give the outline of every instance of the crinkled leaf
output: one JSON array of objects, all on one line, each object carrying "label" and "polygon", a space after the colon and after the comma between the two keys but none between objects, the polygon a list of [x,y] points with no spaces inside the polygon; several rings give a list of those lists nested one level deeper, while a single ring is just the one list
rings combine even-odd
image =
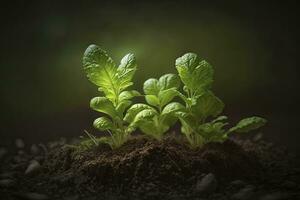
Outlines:
[{"label": "crinkled leaf", "polygon": [[200,61],[199,56],[198,58],[197,54],[193,53],[187,53],[182,56],[176,59],[176,67],[184,67],[191,71],[192,72],[198,65]]},{"label": "crinkled leaf", "polygon": [[121,100],[121,104],[120,102],[116,109],[119,114],[123,114],[126,109],[132,104],[132,101],[128,100],[123,100],[122,102]]},{"label": "crinkled leaf", "polygon": [[107,137],[105,136],[100,138],[99,137],[98,142],[104,144],[108,144],[112,149],[114,145],[112,144],[114,144],[112,138],[113,137]]},{"label": "crinkled leaf", "polygon": [[144,82],[143,89],[145,94],[148,95],[157,95],[160,90],[159,86],[158,85],[158,80],[153,78],[151,78],[149,79]]},{"label": "crinkled leaf", "polygon": [[158,97],[155,95],[146,95],[145,98],[147,103],[153,106],[159,107],[158,106],[160,105],[160,101]]},{"label": "crinkled leaf", "polygon": [[177,92],[176,96],[180,97],[186,104],[187,105],[190,107],[194,104],[196,103],[196,98],[190,98],[181,93],[180,91],[176,90],[176,94]]},{"label": "crinkled leaf", "polygon": [[169,126],[162,124],[160,126],[156,126],[152,123],[154,122],[150,122],[146,121],[148,122],[144,122],[140,124],[139,123],[139,128],[140,128],[142,132],[155,138],[156,139],[160,140],[162,137],[164,132],[165,133],[169,128]]},{"label": "crinkled leaf", "polygon": [[95,119],[93,123],[93,126],[98,129],[102,131],[114,129],[112,128],[114,127],[112,121],[109,119],[105,117],[101,117],[96,119]]},{"label": "crinkled leaf", "polygon": [[125,55],[121,60],[119,67],[121,69],[130,69],[134,68],[133,69],[137,67],[137,65],[135,57],[133,54],[129,53],[130,54]]},{"label": "crinkled leaf", "polygon": [[139,127],[142,132],[148,135],[152,135],[154,132],[155,127],[152,120],[150,121],[144,121],[144,122],[139,124]]},{"label": "crinkled leaf", "polygon": [[177,90],[180,85],[180,81],[177,75],[173,74],[165,74],[159,78],[159,80],[152,78],[145,81],[143,89],[144,89],[144,93],[146,94],[146,101],[151,105],[158,107],[162,107],[168,103],[176,96],[178,91]]},{"label": "crinkled leaf", "polygon": [[174,114],[176,112],[182,111],[186,108],[183,105],[177,102],[174,102],[167,104],[164,108],[161,114],[162,116],[167,115]]},{"label": "crinkled leaf", "polygon": [[[106,84],[111,84],[105,82],[109,81],[110,80],[106,80],[107,76],[111,77],[112,75],[113,77],[116,71],[115,65],[112,59],[108,56],[106,52],[96,45],[91,44],[86,50],[83,57],[83,67],[86,73],[89,80],[98,86],[102,87],[102,85]],[[105,71],[108,70],[107,72]]]},{"label": "crinkled leaf", "polygon": [[201,134],[198,133],[197,128],[198,125],[197,120],[194,116],[184,112],[176,112],[177,115],[180,120],[181,124],[182,124],[181,128],[181,132],[185,135],[190,144],[193,148],[203,145],[204,141],[204,140]]},{"label": "crinkled leaf", "polygon": [[119,89],[121,91],[122,91],[133,84],[131,81],[136,70],[137,66],[136,60],[134,55],[132,54],[127,54],[122,58],[121,62],[117,71],[118,73]]},{"label": "crinkled leaf", "polygon": [[148,121],[152,120],[153,117],[157,115],[157,113],[154,109],[150,108],[152,109],[146,109],[139,112],[135,117],[132,123],[133,124],[136,126],[138,126],[144,122],[148,122]]},{"label": "crinkled leaf", "polygon": [[192,87],[197,89],[193,89],[195,92],[200,91],[204,89],[209,89],[213,81],[213,69],[211,65],[207,62],[204,60],[199,63],[199,64],[195,69],[193,72],[194,75],[192,79]]},{"label": "crinkled leaf", "polygon": [[207,137],[212,137],[210,136],[221,134],[225,132],[225,130],[223,128],[224,126],[228,124],[229,123],[217,122],[215,123],[205,123],[201,125],[198,127],[199,131],[203,133],[203,135]]},{"label": "crinkled leaf", "polygon": [[140,94],[139,92],[135,90],[130,90],[132,91],[124,91],[120,93],[119,98],[119,103],[116,109],[118,113],[124,113],[124,112],[132,103],[133,102],[129,100],[133,98],[134,97],[139,96]]},{"label": "crinkled leaf", "polygon": [[195,127],[197,127],[197,119],[192,115],[183,111],[180,111],[175,113],[178,118],[179,118],[181,122],[184,126],[188,126],[189,128],[194,130],[194,132],[195,130],[196,132]]},{"label": "crinkled leaf", "polygon": [[178,94],[176,88],[172,88],[168,89],[160,91],[158,95],[159,105],[162,107],[166,105],[168,103]]},{"label": "crinkled leaf", "polygon": [[90,102],[90,106],[93,110],[104,113],[112,117],[113,118],[117,116],[118,115],[112,102],[105,97],[94,97]]},{"label": "crinkled leaf", "polygon": [[225,140],[227,138],[225,134],[224,126],[228,124],[229,123],[217,122],[215,123],[206,123],[199,126],[198,128],[199,134],[200,132],[203,138],[204,138],[206,142],[221,142]]},{"label": "crinkled leaf", "polygon": [[104,92],[107,98],[114,102],[114,101],[116,97],[116,91],[118,90],[118,86],[116,72],[117,74],[117,69],[112,59],[108,56],[106,52],[99,47],[95,45],[90,45],[86,50],[83,57],[83,67],[87,75],[88,79],[96,85],[99,86],[99,90]]},{"label": "crinkled leaf", "polygon": [[175,89],[179,88],[180,84],[180,80],[178,76],[174,74],[164,74],[166,75],[161,76],[158,81],[158,86],[161,91],[164,90],[170,89],[171,88],[177,88]]},{"label": "crinkled leaf", "polygon": [[254,116],[255,117],[251,117],[243,119],[238,122],[236,126],[232,127],[229,131],[230,132],[236,132],[240,133],[249,132],[249,131],[257,129],[266,124],[267,120],[263,118]]},{"label": "crinkled leaf", "polygon": [[83,67],[87,75],[88,79],[99,87],[99,91],[103,91],[107,98],[115,104],[115,103],[120,92],[121,92],[132,84],[131,80],[133,75],[136,70],[136,62],[133,54],[128,54],[123,58],[119,67],[116,67],[112,59],[108,56],[106,52],[96,45],[90,45],[86,50],[83,57]]},{"label": "crinkled leaf", "polygon": [[196,54],[192,53],[188,53],[176,59],[176,68],[182,81],[187,88],[197,94],[201,94],[204,90],[209,89],[213,80],[213,69],[211,65],[207,62],[204,60],[200,61],[200,60]]},{"label": "crinkled leaf", "polygon": [[172,103],[167,104],[162,111],[161,116],[164,125],[165,123],[168,127],[174,124],[177,120],[176,112],[179,112],[185,110],[185,107],[181,104],[176,102],[172,102]]},{"label": "crinkled leaf", "polygon": [[139,92],[135,90],[130,90],[132,91],[124,91],[120,93],[119,98],[119,102],[121,102],[125,100],[129,100],[133,98],[133,97],[140,96],[140,93]]},{"label": "crinkled leaf", "polygon": [[127,111],[126,116],[125,114],[124,120],[129,123],[133,122],[134,120],[134,119],[139,112],[146,109],[154,109],[150,106],[145,104],[139,103],[137,104],[135,104],[130,107]]},{"label": "crinkled leaf", "polygon": [[224,107],[224,103],[217,97],[211,92],[209,91],[202,95],[197,99],[196,104],[192,106],[192,111],[198,116],[203,119],[210,116],[216,117],[218,115],[222,112]]},{"label": "crinkled leaf", "polygon": [[215,119],[210,122],[213,123],[226,120],[228,119],[228,117],[223,115],[221,116],[220,116]]}]

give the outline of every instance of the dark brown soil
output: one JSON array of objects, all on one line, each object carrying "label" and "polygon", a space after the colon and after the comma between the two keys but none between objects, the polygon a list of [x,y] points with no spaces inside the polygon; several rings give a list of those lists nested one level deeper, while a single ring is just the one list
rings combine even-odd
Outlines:
[{"label": "dark brown soil", "polygon": [[[14,169],[16,184],[11,187],[5,187],[0,189],[6,199],[16,199],[20,198],[27,199],[28,192],[35,192],[46,195],[45,198],[54,199],[154,199],[202,199],[263,199],[267,195],[275,195],[275,199],[295,199],[299,197],[299,170],[293,162],[295,158],[288,157],[285,151],[262,141],[256,142],[237,140],[229,140],[223,143],[210,143],[199,149],[191,149],[177,137],[169,137],[162,141],[158,141],[142,137],[134,137],[118,149],[112,150],[106,145],[85,149],[63,144],[50,148],[41,161],[42,165],[41,169],[35,173],[28,175],[24,175],[25,165],[20,164],[18,170]],[[213,181],[203,182],[208,173],[213,176]],[[252,191],[239,198],[239,192],[248,189]],[[12,170],[6,167],[6,171]]]}]

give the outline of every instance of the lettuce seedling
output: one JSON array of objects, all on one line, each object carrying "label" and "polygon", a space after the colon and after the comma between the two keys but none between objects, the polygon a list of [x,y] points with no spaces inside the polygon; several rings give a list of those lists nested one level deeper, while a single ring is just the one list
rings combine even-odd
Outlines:
[{"label": "lettuce seedling", "polygon": [[183,100],[185,104],[185,109],[176,113],[182,125],[181,130],[186,137],[192,147],[198,147],[209,142],[222,142],[226,140],[231,133],[235,132],[239,133],[246,132],[256,129],[262,126],[266,123],[266,120],[260,117],[251,117],[241,120],[233,127],[227,130],[226,131],[225,126],[228,125],[226,116],[219,116],[222,112],[225,104],[217,97],[213,93],[210,89],[213,81],[213,74],[214,72],[212,66],[204,60],[201,60],[195,53],[188,53],[177,59],[175,64],[180,78],[184,85],[183,89],[184,94],[178,92],[178,94]]},{"label": "lettuce seedling", "polygon": [[90,45],[86,50],[83,57],[83,67],[89,80],[98,87],[98,90],[105,96],[94,97],[90,102],[90,107],[94,110],[106,115],[96,119],[93,124],[94,127],[101,131],[108,131],[111,137],[101,137],[100,142],[109,144],[112,148],[116,148],[122,145],[128,138],[133,129],[134,126],[127,126],[125,121],[123,119],[127,109],[132,103],[131,99],[136,96],[141,95],[136,90],[127,90],[129,86],[133,85],[132,80],[133,76],[137,68],[136,60],[133,54],[128,54],[123,57],[118,68],[116,65],[106,52],[96,45]]},{"label": "lettuce seedling", "polygon": [[177,120],[177,118],[174,114],[179,111],[185,108],[180,104],[176,102],[169,102],[177,95],[177,91],[180,85],[180,80],[178,76],[174,74],[166,74],[157,79],[151,78],[144,82],[143,88],[145,96],[146,102],[150,105],[139,103],[134,105],[129,108],[127,113],[124,119],[128,122],[140,128],[142,132],[159,140],[161,140],[164,134]]}]

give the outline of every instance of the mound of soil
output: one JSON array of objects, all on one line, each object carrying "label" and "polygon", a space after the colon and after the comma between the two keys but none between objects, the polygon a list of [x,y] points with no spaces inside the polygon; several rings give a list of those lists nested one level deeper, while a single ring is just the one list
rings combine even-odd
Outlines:
[{"label": "mound of soil", "polygon": [[[7,178],[2,180],[12,180],[11,186],[0,183],[0,191],[6,199],[107,199],[200,199],[246,199],[295,199],[299,197],[300,169],[294,164],[295,158],[288,157],[285,151],[263,141],[257,142],[238,140],[229,140],[223,143],[210,143],[199,149],[191,149],[176,137],[168,137],[162,141],[158,141],[143,137],[134,137],[118,149],[112,150],[106,145],[95,146],[89,149],[81,148],[65,144],[48,145],[46,153],[37,161],[36,156],[28,154],[26,160],[13,165],[16,160],[9,158],[5,159],[9,167],[3,168],[6,173],[14,171],[14,178]],[[28,160],[31,160],[30,165],[38,163],[42,165],[28,174]]]}]

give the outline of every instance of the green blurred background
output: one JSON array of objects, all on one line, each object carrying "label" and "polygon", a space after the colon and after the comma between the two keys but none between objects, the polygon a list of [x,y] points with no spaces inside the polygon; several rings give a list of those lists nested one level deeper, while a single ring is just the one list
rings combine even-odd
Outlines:
[{"label": "green blurred background", "polygon": [[131,52],[136,55],[139,68],[135,77],[135,89],[141,90],[143,81],[151,77],[158,77],[165,73],[175,72],[174,62],[176,58],[187,52],[195,52],[213,65],[215,69],[214,91],[226,104],[225,114],[231,117],[233,123],[243,116],[258,115],[266,117],[269,121],[268,125],[263,129],[267,137],[287,145],[293,149],[300,150],[298,143],[300,138],[297,124],[299,120],[299,89],[298,48],[299,28],[296,1],[286,1],[279,3],[272,1],[206,1],[116,1],[102,0],[104,1],[74,1],[67,3],[51,1],[9,1],[1,5],[1,58],[0,62],[1,122],[1,143],[10,144],[16,136],[23,138],[28,142],[44,141],[62,136],[66,137],[82,135],[84,128],[96,133],[91,127],[92,120],[98,115],[89,109],[89,99],[97,95],[96,87],[88,82],[82,70],[81,59],[85,48],[92,43],[102,46],[117,63],[126,53]]}]

